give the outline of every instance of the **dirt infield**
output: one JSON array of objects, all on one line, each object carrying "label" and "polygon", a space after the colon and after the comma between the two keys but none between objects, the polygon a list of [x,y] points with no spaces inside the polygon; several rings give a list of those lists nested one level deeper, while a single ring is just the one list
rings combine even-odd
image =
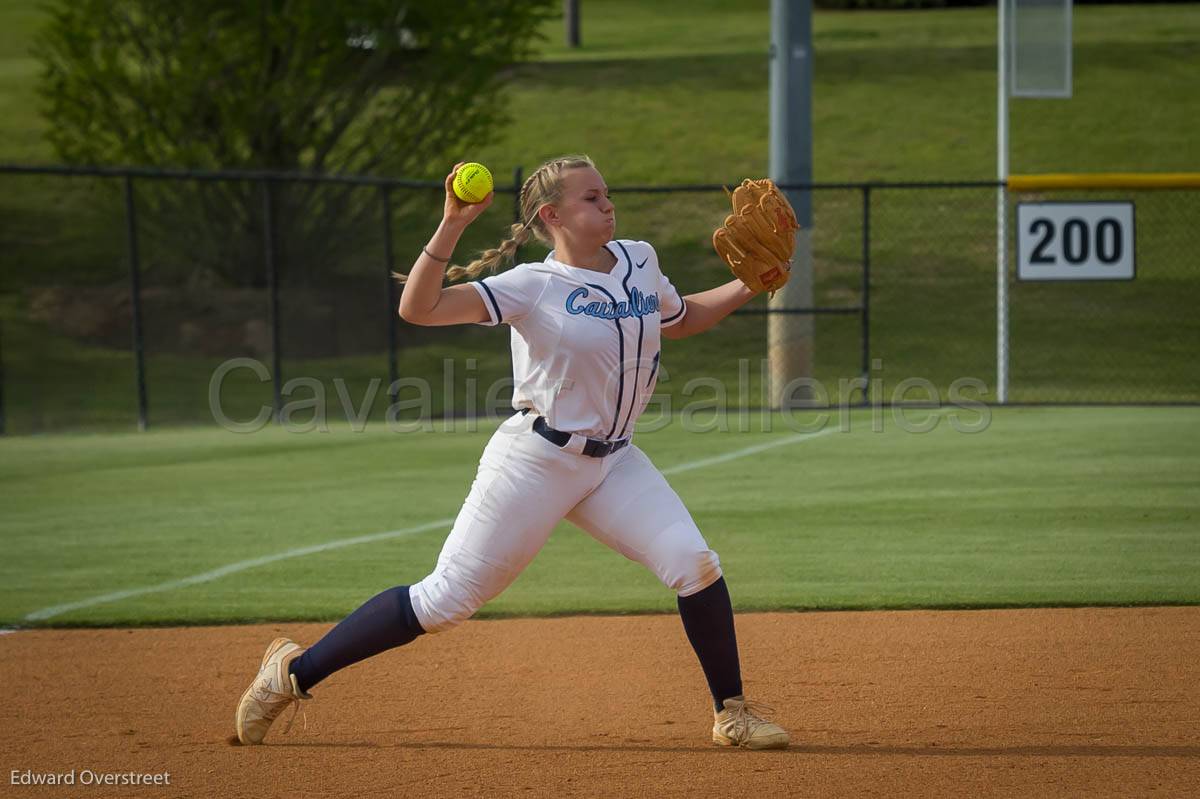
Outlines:
[{"label": "dirt infield", "polygon": [[[733,751],[709,745],[710,715],[703,679],[676,617],[656,616],[474,622],[353,667],[316,688],[305,730],[299,718],[287,736],[280,722],[263,747],[231,746],[234,707],[267,643],[280,632],[310,642],[328,627],[313,624],[171,629],[26,631],[0,636],[4,783],[6,796],[557,796],[1093,796],[1196,795],[1200,775],[1200,608],[748,614],[737,619],[749,695],[777,707],[775,718],[792,731],[794,744],[784,752]],[[169,773],[170,785],[130,787],[82,785],[96,774]],[[75,786],[22,786],[21,779],[75,770]]]}]

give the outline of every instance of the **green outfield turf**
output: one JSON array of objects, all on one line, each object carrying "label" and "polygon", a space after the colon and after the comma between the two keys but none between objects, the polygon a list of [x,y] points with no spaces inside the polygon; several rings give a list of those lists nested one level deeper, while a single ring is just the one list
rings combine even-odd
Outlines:
[{"label": "green outfield turf", "polygon": [[[728,417],[729,431],[686,432],[678,422],[638,440],[676,487],[721,559],[739,609],[1021,606],[1200,602],[1200,423],[1196,409],[997,409],[983,433],[957,433],[950,422],[978,423],[977,412],[942,412],[932,433],[905,432],[887,409],[877,421],[866,411],[848,415],[849,432],[841,432],[836,414],[820,434],[794,432],[777,416],[766,433],[760,416],[746,417],[747,433]],[[199,429],[136,435],[67,435],[0,440],[0,624],[162,624],[339,618],[377,590],[418,579],[428,571],[471,480],[487,431],[471,433],[460,420],[457,432],[395,433],[380,424],[361,432],[289,433],[274,429],[247,435]],[[674,597],[641,568],[564,524],[516,585],[484,609],[482,616],[672,610]],[[911,410],[911,422],[925,421],[930,412]]]}]

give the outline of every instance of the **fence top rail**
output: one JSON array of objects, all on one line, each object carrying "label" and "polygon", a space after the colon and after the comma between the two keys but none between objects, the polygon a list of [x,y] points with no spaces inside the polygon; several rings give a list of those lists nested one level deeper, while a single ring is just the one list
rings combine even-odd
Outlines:
[{"label": "fence top rail", "polygon": [[[205,170],[173,168],[122,166],[44,165],[0,164],[0,174],[41,175],[211,181],[233,180],[244,181],[327,183],[395,188],[443,189],[443,182],[378,176],[268,170]],[[801,191],[915,189],[996,188],[1005,185],[995,180],[980,181],[896,181],[779,183],[781,189]],[[739,180],[726,183],[612,186],[610,191],[629,193],[703,193],[720,191],[741,185]],[[514,193],[515,186],[497,183],[496,193]]]},{"label": "fence top rail", "polygon": [[[995,180],[982,181],[892,181],[842,182],[777,183],[778,187],[785,190],[809,190],[813,191],[834,190],[933,189],[978,188],[1000,188],[1003,184]],[[729,183],[696,184],[642,185],[614,186],[609,188],[613,192],[646,193],[701,192],[712,192],[736,188],[741,181],[734,181]]]},{"label": "fence top rail", "polygon": [[[443,189],[443,182],[360,175],[346,175],[306,172],[263,170],[204,170],[122,166],[118,167],[99,166],[39,165],[0,164],[0,174],[82,176],[123,178],[130,177],[153,179],[211,181],[253,181],[327,183],[398,188],[414,188]],[[497,187],[498,191],[504,191],[506,187]]]},{"label": "fence top rail", "polygon": [[1048,173],[1044,174],[1032,174],[1010,175],[1008,179],[1008,189],[1014,191],[1030,191],[1064,189],[1181,189],[1200,188],[1200,173],[1082,173],[1078,174]]}]

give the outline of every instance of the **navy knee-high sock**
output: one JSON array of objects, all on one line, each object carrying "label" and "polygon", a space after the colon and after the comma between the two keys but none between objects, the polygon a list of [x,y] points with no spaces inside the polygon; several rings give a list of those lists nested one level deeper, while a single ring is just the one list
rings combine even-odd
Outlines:
[{"label": "navy knee-high sock", "polygon": [[723,700],[743,694],[732,606],[726,583],[722,577],[714,584],[691,596],[676,598],[686,634],[699,659],[717,710],[723,709]]},{"label": "navy knee-high sock", "polygon": [[289,671],[296,676],[300,690],[306,691],[336,671],[384,651],[409,643],[424,632],[414,613],[407,586],[398,586],[382,592],[366,602],[338,624],[316,643],[290,664]]}]

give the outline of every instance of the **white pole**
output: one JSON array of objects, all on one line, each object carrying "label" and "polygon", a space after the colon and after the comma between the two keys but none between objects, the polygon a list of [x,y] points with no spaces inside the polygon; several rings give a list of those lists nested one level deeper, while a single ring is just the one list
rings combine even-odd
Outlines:
[{"label": "white pole", "polygon": [[[787,184],[809,184],[813,176],[811,99],[812,95],[812,0],[772,0],[771,7],[769,174],[777,182]],[[797,390],[784,397],[784,389],[797,378],[812,377],[815,322],[811,314],[771,313],[767,320],[771,408],[795,407],[798,401],[811,399],[810,395]],[[788,190],[786,194],[794,209],[801,229],[797,232],[791,279],[768,303],[771,310],[809,309],[813,306],[813,280],[811,250],[812,200],[810,191]]]},{"label": "white pole", "polygon": [[1007,284],[1006,217],[1006,184],[1009,166],[1008,123],[1008,65],[1007,50],[1009,41],[1006,9],[1010,0],[998,0],[998,65],[997,178],[1001,185],[997,190],[997,397],[999,404],[1007,403],[1008,385],[1008,307]]}]

